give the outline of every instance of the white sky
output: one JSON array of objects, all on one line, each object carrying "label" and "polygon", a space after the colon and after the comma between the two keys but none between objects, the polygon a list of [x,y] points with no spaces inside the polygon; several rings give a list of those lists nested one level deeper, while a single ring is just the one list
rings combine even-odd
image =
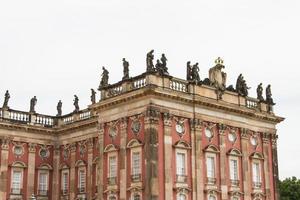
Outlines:
[{"label": "white sky", "polygon": [[297,122],[297,116],[300,112],[299,106],[300,90],[299,78],[300,16],[300,2],[296,0],[231,0],[221,1],[213,0],[201,1],[153,0],[149,1],[137,0],[110,1],[98,0],[62,0],[42,1],[0,0],[0,102],[3,102],[4,90],[9,89],[11,94],[10,108],[29,111],[29,99],[36,94],[38,99],[37,112],[56,115],[56,105],[60,98],[63,102],[63,112],[67,113],[73,110],[73,94],[79,95],[81,108],[85,108],[90,103],[90,88],[98,88],[101,70],[103,64],[109,70],[111,83],[119,81],[122,76],[122,58],[126,57],[130,64],[131,76],[137,75],[145,71],[145,55],[151,49],[155,49],[156,58],[164,52],[169,60],[168,64],[170,75],[185,78],[186,61],[199,62],[201,79],[205,78],[216,57],[220,56],[224,59],[228,76],[228,84],[234,84],[239,73],[243,73],[251,89],[250,96],[257,97],[255,92],[257,83],[272,84],[273,97],[277,104],[274,111],[279,115],[287,118],[284,123],[278,125],[279,143],[279,156],[280,178],[295,176],[300,177],[300,138]]}]

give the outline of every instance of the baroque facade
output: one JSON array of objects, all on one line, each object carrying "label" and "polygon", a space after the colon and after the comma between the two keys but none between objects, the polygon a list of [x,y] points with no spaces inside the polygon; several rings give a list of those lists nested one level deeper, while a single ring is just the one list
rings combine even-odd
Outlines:
[{"label": "baroque facade", "polygon": [[200,82],[199,66],[187,66],[187,81],[171,76],[167,73],[165,56],[160,64],[154,67],[152,61],[153,57],[150,51],[147,55],[147,72],[135,77],[129,78],[128,61],[124,67],[124,77],[121,81],[112,85],[108,84],[108,72],[105,68],[99,89],[101,94],[101,100],[95,103],[95,96],[91,97],[92,103],[87,109],[78,110],[78,96],[74,103],[75,111],[63,116],[58,104],[58,116],[39,115],[34,109],[36,98],[31,102],[30,112],[17,111],[9,108],[7,95],[0,113],[0,135],[1,139],[0,176],[0,199],[6,200],[29,199],[33,193],[38,200],[72,200],[76,199],[123,200],[230,200],[279,200],[277,186],[278,176],[276,124],[284,120],[273,113],[274,103],[243,95],[234,89],[225,88],[226,73],[217,74],[222,68],[224,63],[219,60],[213,68],[219,71],[210,71],[210,78]]}]

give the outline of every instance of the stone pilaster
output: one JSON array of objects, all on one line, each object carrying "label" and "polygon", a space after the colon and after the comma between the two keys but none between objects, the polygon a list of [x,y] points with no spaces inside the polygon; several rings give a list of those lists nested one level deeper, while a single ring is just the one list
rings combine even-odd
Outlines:
[{"label": "stone pilaster", "polygon": [[9,146],[10,141],[11,143],[11,138],[5,137],[6,138],[1,138],[1,157],[0,174],[0,199],[7,199],[7,191],[8,171],[8,164]]},{"label": "stone pilaster", "polygon": [[158,200],[159,198],[159,190],[158,167],[158,127],[160,112],[151,106],[147,108],[147,109],[145,117],[145,145],[144,149],[145,155],[145,166],[146,170],[145,177],[145,196],[148,197],[148,200]]},{"label": "stone pilaster", "polygon": [[87,171],[87,181],[86,185],[87,199],[92,199],[92,193],[93,189],[92,184],[93,178],[92,174],[93,174],[92,168],[93,170],[93,138],[89,138],[86,142],[86,143],[88,150],[88,154]]},{"label": "stone pilaster", "polygon": [[169,113],[164,113],[164,119],[163,117],[164,125],[164,157],[165,157],[164,161],[164,165],[165,169],[164,168],[165,180],[165,198],[166,200],[171,198],[173,195],[173,183],[172,164],[172,137],[171,132],[172,122],[172,118]]},{"label": "stone pilaster", "polygon": [[27,188],[27,199],[29,199],[34,192],[34,188],[35,172],[35,158],[36,148],[36,144],[32,143],[29,143],[28,146],[28,165]]},{"label": "stone pilaster", "polygon": [[269,158],[270,154],[269,149],[270,135],[268,133],[264,133],[262,134],[263,138],[263,147],[264,163],[263,167],[265,178],[265,186],[266,196],[266,200],[271,200],[270,182],[270,167]]},{"label": "stone pilaster", "polygon": [[227,172],[226,157],[227,159],[226,152],[226,137],[225,133],[226,129],[226,125],[222,124],[219,124],[219,133],[220,159],[220,173],[221,197],[222,200],[227,200],[228,198],[228,194],[227,177]]},{"label": "stone pilaster", "polygon": [[251,168],[250,163],[248,150],[249,142],[249,137],[248,130],[243,128],[239,131],[241,131],[241,139],[242,157],[242,169],[243,185],[244,195],[244,199],[251,199],[252,183],[251,176],[251,172],[250,174]]},{"label": "stone pilaster", "polygon": [[75,170],[76,154],[76,143],[73,143],[69,146],[71,154],[70,161],[71,161],[70,166],[70,200],[75,199],[75,197],[76,193],[75,195],[77,185],[75,181],[75,175],[76,177]]},{"label": "stone pilaster", "polygon": [[196,196],[195,198],[193,193],[193,199],[205,199],[204,196],[204,188],[203,169],[203,162],[204,156],[203,158],[202,143],[202,124],[200,120],[198,119],[194,119],[191,121],[191,125],[192,145],[192,156],[195,156],[191,158],[196,162],[191,166],[195,168],[195,176],[193,173],[193,179],[192,177],[193,183],[193,188],[196,192]]},{"label": "stone pilaster", "polygon": [[128,119],[126,118],[122,118],[120,121],[120,158],[119,156],[120,162],[120,200],[126,200],[127,181],[127,166],[126,162],[127,158],[126,150],[127,138],[127,133]]},{"label": "stone pilaster", "polygon": [[279,188],[279,179],[278,164],[277,147],[277,143],[278,135],[274,134],[272,136],[271,142],[272,140],[272,159],[273,165],[272,163],[273,169],[273,178],[275,195],[275,200],[279,200],[280,199]]},{"label": "stone pilaster", "polygon": [[53,154],[53,173],[52,190],[52,196],[53,200],[59,200],[60,189],[59,186],[59,180],[60,173],[59,169],[60,159],[60,147],[59,145],[55,145],[54,147]]},{"label": "stone pilaster", "polygon": [[98,169],[98,198],[96,199],[100,200],[103,200],[103,189],[104,185],[103,180],[104,182],[103,177],[103,160],[104,142],[104,124],[100,124],[98,127],[99,135],[98,141],[99,145],[99,160],[97,165]]}]

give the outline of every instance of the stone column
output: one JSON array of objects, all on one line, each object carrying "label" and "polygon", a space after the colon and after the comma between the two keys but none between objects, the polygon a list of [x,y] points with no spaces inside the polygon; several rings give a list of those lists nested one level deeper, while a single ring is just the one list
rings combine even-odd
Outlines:
[{"label": "stone column", "polygon": [[28,146],[28,168],[27,185],[27,199],[29,199],[34,192],[34,188],[35,172],[35,158],[36,148],[36,144],[32,143],[29,143]]},{"label": "stone column", "polygon": [[98,186],[97,184],[98,190],[98,200],[103,200],[103,186],[104,188],[103,179],[103,160],[104,142],[104,124],[100,124],[98,127],[99,134],[98,138],[99,146],[99,160],[97,165],[98,169]]},{"label": "stone column", "polygon": [[53,167],[52,190],[52,196],[53,200],[59,200],[59,196],[60,192],[59,184],[60,168],[59,170],[60,164],[60,147],[59,145],[55,145],[54,147],[53,154]]},{"label": "stone column", "polygon": [[263,147],[264,163],[263,167],[265,178],[265,186],[266,196],[266,200],[271,200],[270,182],[270,170],[269,155],[270,155],[269,148],[269,136],[271,136],[267,133],[263,133]]},{"label": "stone column", "polygon": [[219,134],[220,158],[220,171],[221,189],[221,199],[223,200],[227,200],[228,198],[228,193],[227,178],[227,173],[226,158],[227,160],[226,151],[226,138],[225,133],[226,129],[226,125],[222,124],[219,124]]},{"label": "stone column", "polygon": [[279,179],[278,164],[277,147],[277,143],[278,135],[274,134],[273,136],[272,134],[272,155],[273,177],[274,186],[275,196],[275,200],[280,200],[279,187],[278,189]]},{"label": "stone column", "polygon": [[204,196],[204,188],[203,169],[203,162],[204,156],[203,158],[202,143],[202,124],[200,120],[198,119],[193,119],[191,122],[191,133],[193,137],[192,138],[192,152],[195,151],[192,154],[192,160],[195,160],[195,176],[194,173],[192,178],[193,182],[193,188],[196,192],[196,196],[195,198],[193,193],[193,199],[205,199]]},{"label": "stone column", "polygon": [[248,150],[249,142],[249,137],[248,130],[243,128],[243,129],[239,130],[241,131],[241,139],[242,157],[242,169],[243,185],[244,195],[244,199],[251,199],[252,183],[250,171],[251,169],[250,163]]},{"label": "stone column", "polygon": [[88,150],[88,154],[87,171],[87,181],[86,185],[87,199],[92,199],[92,193],[93,189],[92,184],[93,178],[92,174],[93,172],[92,168],[93,170],[93,138],[89,138],[86,142],[86,143]]},{"label": "stone column", "polygon": [[120,122],[120,158],[119,156],[120,164],[120,200],[126,200],[127,182],[127,166],[126,162],[127,158],[126,150],[127,142],[127,124],[128,126],[127,118],[122,118]]},{"label": "stone column", "polygon": [[154,108],[152,107],[148,107],[146,112],[145,119],[145,144],[144,148],[145,154],[145,166],[146,170],[145,175],[145,196],[148,197],[148,200],[158,200],[159,196],[159,191],[158,168],[158,127],[160,112]]},{"label": "stone column", "polygon": [[71,200],[75,199],[75,195],[77,184],[75,182],[75,175],[76,177],[75,170],[76,154],[76,143],[72,143],[69,148],[70,148],[71,153],[70,162],[71,160],[70,167],[70,198]]},{"label": "stone column", "polygon": [[173,158],[172,149],[172,139],[171,130],[172,122],[172,118],[169,113],[164,113],[164,119],[163,117],[164,123],[164,157],[165,157],[164,161],[164,165],[165,169],[164,168],[165,180],[165,200],[172,198],[173,194],[173,182],[172,165],[172,156]]},{"label": "stone column", "polygon": [[7,190],[8,172],[8,161],[9,149],[9,145],[11,141],[11,138],[5,137],[1,139],[1,155],[0,172],[0,199],[7,199]]}]

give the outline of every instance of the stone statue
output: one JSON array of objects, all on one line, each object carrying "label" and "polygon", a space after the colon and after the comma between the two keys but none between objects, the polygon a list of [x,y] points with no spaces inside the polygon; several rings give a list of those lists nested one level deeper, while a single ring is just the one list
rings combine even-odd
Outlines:
[{"label": "stone statue", "polygon": [[275,104],[272,98],[271,85],[269,84],[266,89],[266,102],[271,105],[275,105]]},{"label": "stone statue", "polygon": [[105,67],[102,67],[102,71],[103,70],[101,77],[102,76],[100,83],[99,89],[102,89],[100,88],[104,87],[108,85],[109,74],[108,70],[105,69]]},{"label": "stone statue", "polygon": [[55,116],[61,116],[62,114],[62,102],[60,99],[57,105],[57,115]]},{"label": "stone statue", "polygon": [[167,63],[167,59],[163,53],[162,56],[160,60],[157,60],[157,62],[155,66],[156,69],[160,76],[161,75],[169,75],[168,70],[167,66],[166,68]]},{"label": "stone statue", "polygon": [[130,79],[129,78],[129,62],[125,60],[127,59],[124,58],[122,59],[123,63],[123,76],[122,80]]},{"label": "stone statue", "polygon": [[244,79],[243,75],[241,74],[240,74],[237,80],[236,85],[236,92],[240,95],[245,97],[248,96],[248,89],[250,89],[250,87],[248,87],[245,80]]},{"label": "stone statue", "polygon": [[155,68],[159,74],[160,75],[164,75],[164,71],[162,65],[162,64],[158,58],[155,66]]},{"label": "stone statue", "polygon": [[10,97],[10,95],[8,90],[6,90],[4,102],[2,108],[7,108],[8,110],[9,106],[8,108],[8,104]]},{"label": "stone statue", "polygon": [[257,88],[257,98],[260,102],[264,101],[263,94],[263,90],[262,83],[260,83]]},{"label": "stone statue", "polygon": [[210,85],[216,88],[217,89],[216,91],[218,98],[218,99],[222,99],[222,96],[224,92],[226,89],[226,84],[227,74],[224,72],[222,72],[222,69],[226,68],[225,67],[223,64],[224,61],[219,57],[215,60],[215,66],[209,69],[209,77]]},{"label": "stone statue", "polygon": [[35,95],[30,101],[30,111],[31,113],[35,113],[35,107],[37,103],[37,99]]},{"label": "stone statue", "polygon": [[189,60],[187,63],[187,75],[186,79],[189,81],[192,80],[192,68],[191,63]]},{"label": "stone statue", "polygon": [[96,102],[96,93],[94,89],[91,89],[91,96],[90,97],[92,104],[95,104]]},{"label": "stone statue", "polygon": [[74,94],[74,103],[73,104],[75,108],[74,111],[75,113],[79,111],[79,99],[76,94],[75,96]]},{"label": "stone statue", "polygon": [[192,68],[192,80],[197,84],[201,83],[200,82],[200,80],[199,71],[200,71],[198,65],[198,63],[197,63],[193,65]]},{"label": "stone statue", "polygon": [[151,72],[155,71],[154,64],[153,65],[154,54],[153,56],[154,50],[151,50],[151,51],[147,53],[146,60],[147,69],[146,70],[147,72]]}]

